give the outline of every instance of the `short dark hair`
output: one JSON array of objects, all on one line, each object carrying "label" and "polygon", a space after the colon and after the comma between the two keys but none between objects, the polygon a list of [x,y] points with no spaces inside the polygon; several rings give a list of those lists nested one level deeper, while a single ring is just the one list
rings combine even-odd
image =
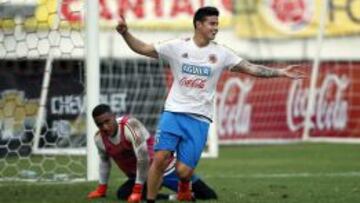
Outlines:
[{"label": "short dark hair", "polygon": [[194,16],[193,21],[194,28],[196,28],[196,22],[199,21],[203,22],[207,16],[219,16],[219,11],[216,7],[208,6],[204,6],[206,7],[201,7],[196,11]]},{"label": "short dark hair", "polygon": [[92,113],[92,117],[94,118],[101,115],[105,113],[112,113],[110,106],[106,104],[101,104],[97,105],[93,110]]}]

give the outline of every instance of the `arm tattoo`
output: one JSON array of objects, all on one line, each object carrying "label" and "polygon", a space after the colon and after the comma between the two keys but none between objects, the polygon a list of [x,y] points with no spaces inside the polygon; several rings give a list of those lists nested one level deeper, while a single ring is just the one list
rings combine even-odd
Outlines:
[{"label": "arm tattoo", "polygon": [[241,72],[249,74],[254,76],[261,77],[269,78],[272,77],[278,77],[283,76],[282,72],[278,69],[270,68],[266,66],[263,65],[253,64],[249,62],[244,60],[234,67],[231,70],[235,72]]}]

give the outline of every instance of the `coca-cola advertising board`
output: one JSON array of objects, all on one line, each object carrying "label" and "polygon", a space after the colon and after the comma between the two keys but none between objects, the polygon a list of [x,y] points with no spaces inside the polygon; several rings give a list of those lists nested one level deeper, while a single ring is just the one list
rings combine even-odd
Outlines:
[{"label": "coca-cola advertising board", "polygon": [[[304,128],[309,94],[311,63],[306,63],[303,68],[308,72],[309,78],[294,80],[283,78],[262,79],[244,75],[245,74],[224,73],[218,85],[217,92],[217,115],[216,119],[217,127],[217,133],[219,137],[220,143],[228,143],[252,141],[256,142],[260,141],[290,141],[302,139]],[[360,138],[360,85],[359,81],[360,71],[360,63],[348,62],[325,62],[320,65],[315,94],[315,103],[311,111],[310,138],[315,137],[338,138]]]}]

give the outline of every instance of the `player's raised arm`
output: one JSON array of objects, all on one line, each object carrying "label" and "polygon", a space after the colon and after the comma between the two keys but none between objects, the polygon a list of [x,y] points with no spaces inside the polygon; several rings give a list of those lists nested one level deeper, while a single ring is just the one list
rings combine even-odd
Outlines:
[{"label": "player's raised arm", "polygon": [[306,77],[304,72],[297,70],[295,70],[301,66],[297,65],[290,65],[284,68],[280,68],[278,69],[272,68],[262,65],[250,63],[249,61],[243,60],[242,61],[231,69],[231,71],[236,72],[240,72],[252,75],[258,77],[263,77],[267,78],[276,77],[287,77],[293,79],[297,79],[304,78]]},{"label": "player's raised arm", "polygon": [[124,18],[122,17],[121,17],[116,28],[117,32],[123,37],[125,41],[132,50],[137,53],[142,55],[154,58],[158,58],[158,54],[155,49],[154,45],[150,44],[148,44],[140,40],[135,37],[128,31],[128,27],[126,22]]}]

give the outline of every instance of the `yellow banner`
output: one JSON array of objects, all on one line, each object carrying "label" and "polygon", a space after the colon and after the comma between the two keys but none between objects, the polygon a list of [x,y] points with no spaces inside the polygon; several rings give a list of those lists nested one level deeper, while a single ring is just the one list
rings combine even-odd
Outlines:
[{"label": "yellow banner", "polygon": [[[280,38],[303,38],[316,36],[319,29],[321,10],[326,6],[322,4],[323,0],[237,0],[235,7],[235,14],[234,18],[235,28],[237,35],[242,38],[269,38],[273,39]],[[339,36],[360,34],[360,0],[329,0],[328,11],[325,18],[325,36]]]},{"label": "yellow banner", "polygon": [[[186,30],[193,29],[193,23],[192,23],[194,12],[200,7],[207,5],[211,5],[217,7],[220,12],[220,27],[229,27],[231,24],[233,5],[231,0],[214,1],[204,0],[99,0],[99,9],[100,25],[101,29],[111,28],[112,30],[115,27],[121,16],[125,17],[129,27],[142,29],[169,30]],[[84,23],[85,4],[85,0],[61,0],[60,4],[55,0],[32,0],[28,1],[20,0],[15,0],[18,2],[16,6],[18,7],[17,12],[11,12],[9,16],[0,15],[0,27],[13,28],[18,25],[23,26],[28,29],[44,29],[59,25],[64,28],[76,28],[83,27]],[[22,9],[21,5],[34,8],[29,13],[25,15],[21,13]],[[21,22],[15,20],[15,16],[21,16]],[[10,1],[7,6],[14,6]]]},{"label": "yellow banner", "polygon": [[4,11],[0,16],[0,27],[6,29],[14,29],[15,27],[19,27],[27,29],[34,30],[48,29],[54,26],[54,19],[60,19],[56,16],[58,15],[57,8],[57,0],[15,0],[6,2],[1,5]]}]

